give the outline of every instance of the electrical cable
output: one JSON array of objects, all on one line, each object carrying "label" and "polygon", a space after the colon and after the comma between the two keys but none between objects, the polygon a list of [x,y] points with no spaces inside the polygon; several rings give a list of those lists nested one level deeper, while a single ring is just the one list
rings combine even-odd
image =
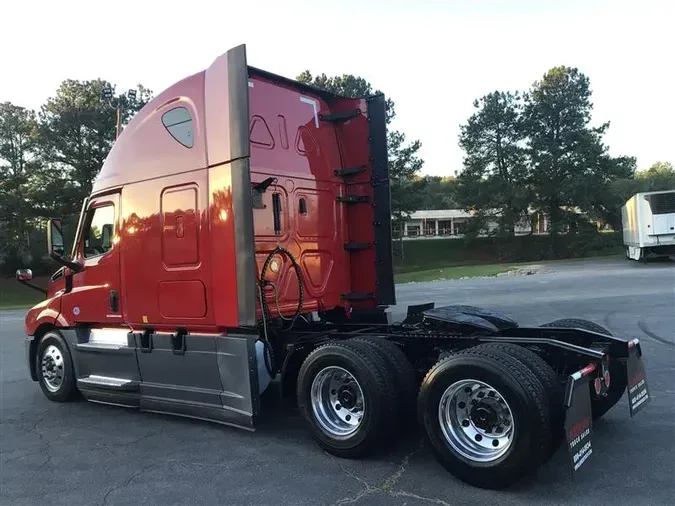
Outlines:
[{"label": "electrical cable", "polygon": [[[268,328],[268,322],[274,320],[270,312],[264,292],[265,287],[271,284],[275,293],[275,299],[278,313],[282,320],[291,323],[286,327],[282,326],[282,330],[290,330],[299,316],[300,318],[303,305],[304,285],[300,268],[292,254],[282,246],[278,246],[269,253],[265,261],[261,270],[259,282],[259,294],[262,313],[264,340],[263,338],[264,352],[264,360],[266,368],[272,379],[276,378],[274,350],[269,337]],[[275,284],[265,279],[265,275],[272,260],[277,254],[287,257],[296,273],[298,281],[298,305],[292,317],[284,317],[281,313],[279,306],[277,288]]]}]

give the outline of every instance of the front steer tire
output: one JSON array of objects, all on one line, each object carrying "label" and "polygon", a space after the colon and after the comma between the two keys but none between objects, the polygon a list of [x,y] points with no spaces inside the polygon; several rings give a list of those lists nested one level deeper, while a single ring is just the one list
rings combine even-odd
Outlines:
[{"label": "front steer tire", "polygon": [[36,373],[41,390],[48,399],[55,402],[68,402],[77,398],[78,394],[76,378],[71,355],[66,342],[61,333],[56,330],[51,330],[44,334],[40,340],[37,350],[35,360]]},{"label": "front steer tire", "polygon": [[[610,360],[609,367],[609,371],[611,380],[609,390],[606,396],[598,397],[593,387],[592,382],[589,382],[589,387],[591,394],[591,401],[592,417],[594,421],[600,418],[616,405],[623,395],[626,389],[627,383],[627,377],[625,367],[619,362],[615,360]],[[594,322],[585,319],[577,318],[563,318],[541,325],[544,327],[578,328],[611,336],[614,336],[608,329]]]},{"label": "front steer tire", "polygon": [[[398,409],[395,386],[392,380],[391,372],[386,363],[374,347],[364,342],[347,340],[333,342],[320,346],[311,353],[303,363],[298,374],[297,399],[299,409],[318,445],[329,454],[343,458],[362,458],[376,453],[394,434],[397,427]],[[345,418],[338,422],[338,431],[321,413],[328,413],[329,418],[335,419],[335,414],[345,414],[344,407],[339,403],[344,402],[348,407],[358,413],[358,408],[354,406],[354,399],[358,400],[358,395],[354,396],[353,391],[358,392],[353,382],[340,384],[344,376],[344,370],[356,381],[362,393],[363,409],[357,428],[351,432],[340,434],[340,425],[344,426]],[[336,409],[331,412],[324,404],[317,402],[318,387],[325,372],[333,370],[339,373],[335,382],[323,383],[329,388],[323,389],[328,405]],[[341,397],[329,397],[335,393]]]},{"label": "front steer tire", "polygon": [[[473,486],[486,489],[500,489],[508,487],[534,472],[545,461],[550,444],[550,408],[548,398],[543,386],[531,370],[515,357],[495,349],[479,345],[444,357],[430,369],[423,381],[418,397],[418,410],[420,421],[433,454],[443,467],[458,479]],[[456,425],[442,425],[440,406],[444,395],[454,383],[465,380],[479,381],[489,385],[496,393],[492,399],[505,399],[511,413],[510,447],[492,461],[470,456],[465,447],[461,452],[457,437],[444,435],[453,431],[457,435],[471,416],[470,429],[478,427],[478,419],[467,413],[466,418]],[[460,400],[455,405],[458,413],[464,403]]]}]

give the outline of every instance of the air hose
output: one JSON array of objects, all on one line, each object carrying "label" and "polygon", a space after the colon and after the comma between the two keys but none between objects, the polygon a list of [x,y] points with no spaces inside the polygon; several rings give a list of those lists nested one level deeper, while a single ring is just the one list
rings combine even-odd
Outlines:
[{"label": "air hose", "polygon": [[[264,351],[263,355],[266,369],[272,379],[276,377],[274,350],[270,342],[268,332],[268,322],[273,319],[269,309],[264,291],[267,285],[271,284],[275,291],[275,297],[277,300],[277,309],[282,321],[290,322],[286,328],[281,324],[283,330],[290,330],[301,313],[303,305],[303,293],[304,287],[302,279],[301,269],[293,256],[287,249],[278,246],[270,252],[265,261],[261,270],[259,284],[259,291],[262,314],[264,340],[263,338]],[[265,279],[265,275],[272,260],[277,254],[287,257],[296,273],[298,281],[298,304],[295,312],[292,317],[284,317],[278,307],[278,294],[276,285]]]}]

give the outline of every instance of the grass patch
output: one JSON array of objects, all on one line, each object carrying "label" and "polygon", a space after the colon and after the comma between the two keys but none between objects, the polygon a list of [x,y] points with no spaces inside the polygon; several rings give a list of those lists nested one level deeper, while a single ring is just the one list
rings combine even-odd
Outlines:
[{"label": "grass patch", "polygon": [[[31,288],[21,284],[12,278],[0,278],[0,309],[21,309],[31,307],[45,298],[43,294]],[[32,282],[38,286],[46,286],[46,279],[36,279]]]},{"label": "grass patch", "polygon": [[511,270],[514,266],[503,264],[494,264],[490,265],[473,265],[453,266],[423,270],[402,272],[395,274],[395,282],[400,283],[421,282],[439,280],[445,280],[458,279],[464,277],[494,276],[500,273]]},{"label": "grass patch", "polygon": [[432,265],[419,266],[415,265],[397,266],[395,270],[395,283],[402,283],[458,279],[464,277],[494,276],[500,273],[516,269],[523,266],[537,264],[541,265],[587,261],[603,261],[620,259],[624,258],[622,254],[610,254],[579,258],[536,261],[526,262],[514,262],[507,264],[468,264],[470,263],[444,265],[432,263]]}]

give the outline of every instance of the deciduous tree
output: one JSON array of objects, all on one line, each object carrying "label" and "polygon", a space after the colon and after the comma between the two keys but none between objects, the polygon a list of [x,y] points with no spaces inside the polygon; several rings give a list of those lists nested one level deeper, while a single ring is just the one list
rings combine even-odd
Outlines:
[{"label": "deciduous tree", "polygon": [[[394,229],[402,227],[403,220],[407,214],[419,209],[422,199],[415,183],[414,178],[420,171],[424,163],[418,154],[421,144],[419,140],[408,142],[404,133],[394,130],[389,130],[387,139],[388,143],[388,163],[391,182],[390,186],[391,190],[392,213],[394,217]],[[348,74],[330,77],[325,74],[314,76],[308,69],[295,78],[301,82],[344,96],[358,98],[379,93],[379,90],[374,90],[371,84],[364,78]],[[386,111],[386,122],[388,126],[395,117],[395,106],[393,101],[388,97]]]},{"label": "deciduous tree", "polygon": [[37,158],[37,123],[34,111],[7,102],[0,103],[0,259],[11,256],[24,259],[29,256],[30,242],[30,232],[36,216],[35,207],[35,186],[30,176],[38,170],[40,162]]},{"label": "deciduous tree", "polygon": [[609,126],[609,122],[593,127],[591,121],[592,108],[590,82],[588,77],[575,68],[563,66],[551,68],[540,80],[535,82],[525,98],[524,125],[528,140],[528,153],[531,161],[530,180],[534,194],[534,205],[549,216],[553,239],[574,216],[574,209],[589,210],[596,206],[612,180],[631,177],[632,168],[626,159],[613,159],[608,154],[602,138]]},{"label": "deciduous tree", "polygon": [[494,91],[474,101],[475,112],[461,128],[459,143],[465,152],[464,167],[458,179],[457,196],[465,208],[475,211],[479,222],[491,218],[497,221],[499,231],[507,235],[513,235],[516,224],[526,214],[529,201],[527,180],[528,174],[525,151],[523,142],[524,136],[522,125],[522,102],[518,93]]}]

